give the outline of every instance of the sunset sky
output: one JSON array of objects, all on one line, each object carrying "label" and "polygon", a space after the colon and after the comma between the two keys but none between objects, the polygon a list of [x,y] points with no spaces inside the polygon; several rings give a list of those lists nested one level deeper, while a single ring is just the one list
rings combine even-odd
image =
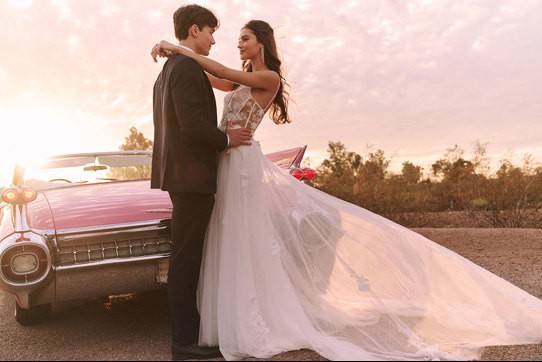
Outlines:
[{"label": "sunset sky", "polygon": [[[238,70],[240,63],[236,46],[240,28],[250,19],[266,19],[274,28],[295,103],[291,104],[292,125],[276,126],[267,118],[255,135],[266,153],[306,143],[314,166],[325,157],[328,141],[341,141],[351,150],[363,154],[380,148],[393,160],[391,170],[399,171],[404,159],[426,168],[456,143],[465,150],[467,158],[476,140],[488,143],[487,150],[494,164],[510,152],[519,160],[526,152],[542,162],[542,1],[538,0],[422,0],[286,1],[209,0],[195,2],[213,9],[221,22],[210,57]],[[0,0],[0,117],[3,137],[0,143],[0,179],[5,182],[5,170],[14,158],[26,159],[61,153],[117,150],[133,125],[149,138],[153,136],[152,113],[152,87],[164,61],[155,64],[149,54],[152,46],[162,39],[174,42],[172,13],[185,2],[176,0]],[[220,115],[224,93],[215,91]]]}]

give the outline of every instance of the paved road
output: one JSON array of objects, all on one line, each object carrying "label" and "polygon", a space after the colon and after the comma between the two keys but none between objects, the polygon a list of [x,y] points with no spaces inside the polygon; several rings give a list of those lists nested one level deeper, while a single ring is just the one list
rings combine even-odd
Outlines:
[{"label": "paved road", "polygon": [[60,304],[54,307],[51,321],[31,327],[21,327],[13,318],[14,299],[3,292],[0,296],[0,338],[1,342],[0,359],[5,360],[168,360],[169,336],[166,295],[162,291],[138,296],[129,296],[113,298],[109,301],[93,299]]},{"label": "paved road", "polygon": [[[23,327],[17,324],[13,317],[14,299],[10,296],[0,291],[0,360],[169,360],[169,322],[167,310],[167,296],[165,291],[115,297],[108,300],[92,299],[64,303],[54,306],[51,321],[32,327]],[[542,238],[542,230],[511,231],[463,229],[423,229],[418,231],[507,279],[538,297],[542,297],[542,268],[540,261]],[[510,346],[486,348],[482,360],[540,360],[542,356],[542,344],[526,346]],[[284,353],[266,360],[324,360],[313,351],[303,350]]]},{"label": "paved road", "polygon": [[[59,304],[54,306],[51,320],[33,327],[22,327],[13,318],[14,298],[4,293],[0,293],[0,360],[170,360],[169,323],[167,309],[167,294],[163,291],[113,297],[108,300],[90,299]],[[274,357],[271,360],[323,360],[320,356],[310,350],[288,352]]]}]

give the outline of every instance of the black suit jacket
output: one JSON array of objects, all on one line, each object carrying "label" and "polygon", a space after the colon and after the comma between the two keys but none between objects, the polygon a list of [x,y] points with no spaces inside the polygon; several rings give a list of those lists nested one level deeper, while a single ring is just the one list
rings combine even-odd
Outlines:
[{"label": "black suit jacket", "polygon": [[154,136],[154,145],[152,165],[151,187],[173,192],[215,193],[218,156],[218,152],[224,150],[227,146],[227,135],[217,128],[216,102],[212,88],[207,77],[198,63],[192,58],[179,54],[174,54],[166,62],[154,85],[153,106]]}]

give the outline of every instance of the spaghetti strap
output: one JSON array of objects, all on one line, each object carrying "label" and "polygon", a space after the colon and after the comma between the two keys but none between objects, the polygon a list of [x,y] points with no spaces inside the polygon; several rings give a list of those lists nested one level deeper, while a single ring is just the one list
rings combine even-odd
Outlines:
[{"label": "spaghetti strap", "polygon": [[[279,78],[279,84],[276,91],[275,91],[274,95],[265,108],[264,111],[266,113],[274,100],[277,95],[281,85],[280,79],[280,75]],[[278,74],[277,75],[278,77]]]}]

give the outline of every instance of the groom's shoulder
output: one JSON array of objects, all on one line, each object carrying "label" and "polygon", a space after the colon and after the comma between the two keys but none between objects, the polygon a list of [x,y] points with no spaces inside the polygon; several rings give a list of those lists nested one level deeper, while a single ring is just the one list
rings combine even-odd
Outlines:
[{"label": "groom's shoulder", "polygon": [[170,57],[169,61],[171,62],[171,67],[173,67],[179,69],[185,69],[190,70],[201,69],[201,67],[196,60],[190,57],[186,56],[182,54],[174,54],[174,55]]}]

